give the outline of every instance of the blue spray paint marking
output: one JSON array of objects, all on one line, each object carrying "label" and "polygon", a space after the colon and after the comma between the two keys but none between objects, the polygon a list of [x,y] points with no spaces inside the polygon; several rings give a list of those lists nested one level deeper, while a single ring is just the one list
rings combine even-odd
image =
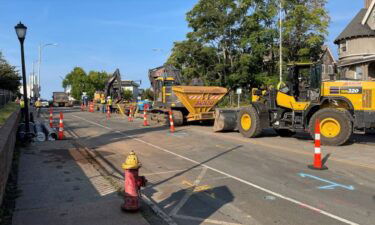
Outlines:
[{"label": "blue spray paint marking", "polygon": [[319,177],[308,174],[303,173],[299,173],[300,176],[304,178],[308,177],[327,183],[329,183],[329,185],[322,186],[316,187],[319,189],[328,190],[332,190],[336,188],[336,187],[340,187],[351,191],[355,190],[354,186],[350,185],[349,186],[336,183]]}]

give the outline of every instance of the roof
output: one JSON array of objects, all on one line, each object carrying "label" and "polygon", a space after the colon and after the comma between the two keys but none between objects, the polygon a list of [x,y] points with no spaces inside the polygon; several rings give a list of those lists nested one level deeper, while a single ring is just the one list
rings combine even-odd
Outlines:
[{"label": "roof", "polygon": [[368,10],[368,9],[363,8],[365,9],[361,9],[351,22],[349,23],[342,33],[338,36],[334,42],[336,44],[337,44],[342,40],[359,37],[374,36],[375,36],[375,31],[370,29],[370,28],[367,24],[363,25],[362,26],[362,21],[364,18]]},{"label": "roof", "polygon": [[129,87],[134,86],[132,87],[137,87],[141,86],[139,84],[134,82],[134,81],[127,80],[123,80],[122,82],[121,80],[121,86]]},{"label": "roof", "polygon": [[330,56],[334,63],[336,63],[336,60],[333,54],[332,53],[331,49],[328,47],[330,46],[324,45],[322,47],[322,54],[320,55],[320,59],[322,59],[325,54],[328,53],[329,57]]}]

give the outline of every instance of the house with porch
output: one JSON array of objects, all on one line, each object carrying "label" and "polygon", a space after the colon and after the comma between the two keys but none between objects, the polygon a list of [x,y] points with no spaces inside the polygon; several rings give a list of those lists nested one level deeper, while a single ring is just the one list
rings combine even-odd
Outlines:
[{"label": "house with porch", "polygon": [[335,40],[334,42],[338,47],[339,58],[337,64],[338,74],[340,79],[372,80],[375,80],[375,0],[364,0],[364,8],[361,9],[353,19]]}]

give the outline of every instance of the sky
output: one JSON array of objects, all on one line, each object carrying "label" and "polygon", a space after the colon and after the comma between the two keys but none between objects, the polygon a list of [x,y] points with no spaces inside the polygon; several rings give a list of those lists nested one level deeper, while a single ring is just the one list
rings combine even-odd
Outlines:
[{"label": "sky", "polygon": [[[148,70],[161,65],[165,62],[173,46],[173,42],[184,40],[186,34],[189,30],[184,16],[199,0],[78,0],[0,0],[0,50],[9,63],[16,66],[20,66],[20,50],[19,43],[13,27],[21,20],[28,28],[25,43],[25,55],[27,76],[32,72],[32,64],[38,60],[38,46],[42,44],[57,43],[57,46],[46,46],[42,52],[41,75],[42,97],[47,99],[51,98],[53,91],[63,91],[62,84],[62,78],[76,66],[80,66],[87,72],[92,70],[114,72],[116,68],[120,69],[123,80],[142,80],[141,87],[145,88],[149,87]],[[364,0],[328,0],[327,7],[331,17],[331,21],[327,43],[337,57],[337,47],[333,44],[334,40],[356,14],[364,5]]]}]

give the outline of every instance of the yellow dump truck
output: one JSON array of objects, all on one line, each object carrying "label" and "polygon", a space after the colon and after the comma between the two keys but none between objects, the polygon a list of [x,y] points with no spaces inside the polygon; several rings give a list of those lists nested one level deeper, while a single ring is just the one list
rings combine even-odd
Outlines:
[{"label": "yellow dump truck", "polygon": [[[187,113],[184,113],[185,110],[180,110],[181,113],[186,121],[212,120],[215,118],[213,108],[224,96],[227,92],[227,88],[217,87],[195,86],[176,86],[172,88],[173,92],[177,97],[187,111]],[[175,111],[178,109],[174,109]]]},{"label": "yellow dump truck", "polygon": [[224,96],[227,92],[226,88],[219,87],[199,86],[185,86],[181,85],[180,73],[176,68],[167,65],[153,69],[149,71],[149,77],[154,93],[154,100],[153,107],[151,111],[151,119],[161,122],[167,122],[167,115],[170,109],[172,111],[175,125],[178,126],[187,121],[191,121],[214,120],[214,113],[213,108]]}]

